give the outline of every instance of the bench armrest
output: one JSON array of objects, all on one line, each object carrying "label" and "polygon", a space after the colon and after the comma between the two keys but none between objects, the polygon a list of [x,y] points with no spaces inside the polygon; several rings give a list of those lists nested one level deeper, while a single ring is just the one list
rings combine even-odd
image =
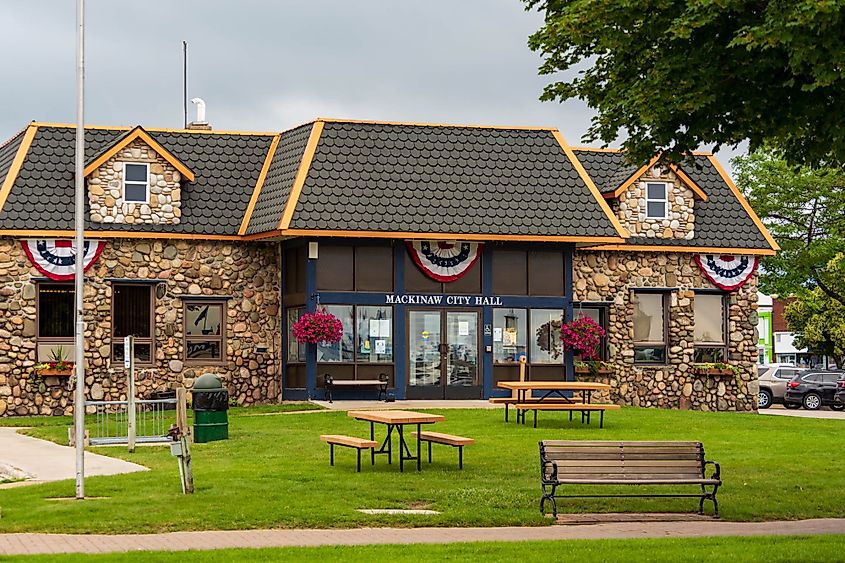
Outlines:
[{"label": "bench armrest", "polygon": [[720,465],[718,462],[712,461],[706,461],[705,459],[704,463],[704,467],[706,470],[707,465],[713,465],[714,467],[714,472],[712,476],[709,478],[715,479],[719,479],[720,481]]}]

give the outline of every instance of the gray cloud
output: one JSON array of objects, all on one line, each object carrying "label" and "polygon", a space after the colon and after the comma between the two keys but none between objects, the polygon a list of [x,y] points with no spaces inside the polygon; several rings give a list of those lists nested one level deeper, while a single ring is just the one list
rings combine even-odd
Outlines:
[{"label": "gray cloud", "polygon": [[[91,124],[178,127],[182,126],[181,40],[189,41],[189,97],[200,96],[208,103],[208,119],[216,129],[272,131],[285,129],[318,116],[407,121],[557,126],[571,144],[579,144],[593,114],[582,102],[542,103],[537,99],[547,79],[536,74],[541,59],[526,47],[527,36],[543,23],[540,14],[525,12],[518,0],[429,0],[424,2],[316,0],[311,1],[229,0],[149,0],[140,3],[109,0],[86,0],[86,121]],[[1,97],[5,110],[0,116],[0,137],[7,138],[31,120],[66,122],[75,121],[75,3],[68,0],[4,0],[0,9],[0,46],[7,55],[0,63],[5,82]]]}]

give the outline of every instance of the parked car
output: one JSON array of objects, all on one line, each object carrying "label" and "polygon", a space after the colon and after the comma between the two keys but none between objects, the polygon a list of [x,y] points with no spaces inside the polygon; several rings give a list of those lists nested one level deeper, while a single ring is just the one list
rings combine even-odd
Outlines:
[{"label": "parked car", "polygon": [[835,409],[845,409],[845,379],[839,381],[839,385],[835,393],[834,398],[834,405],[831,407]]},{"label": "parked car", "polygon": [[812,371],[798,375],[788,383],[784,398],[784,405],[798,405],[810,410],[816,410],[824,406],[829,406],[835,410],[845,409],[845,404],[834,404],[834,395],[841,386],[841,382],[845,377],[845,373],[826,371],[822,372],[816,371]]},{"label": "parked car", "polygon": [[[806,372],[807,370],[787,364],[772,364],[765,366],[758,366],[758,372],[759,394],[758,403],[758,407],[762,409],[768,408],[773,404],[784,404],[784,396],[788,382],[798,375]],[[784,405],[788,408],[799,408],[801,404],[797,405]]]}]

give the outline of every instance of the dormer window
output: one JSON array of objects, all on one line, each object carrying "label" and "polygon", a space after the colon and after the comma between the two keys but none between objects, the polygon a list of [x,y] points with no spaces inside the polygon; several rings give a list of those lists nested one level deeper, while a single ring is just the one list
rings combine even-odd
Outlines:
[{"label": "dormer window", "polygon": [[668,184],[661,182],[648,182],[646,185],[646,219],[665,219],[667,216],[668,200],[668,194],[669,188]]},{"label": "dormer window", "polygon": [[149,173],[149,165],[146,163],[124,163],[124,184],[123,189],[124,201],[127,203],[148,203]]}]

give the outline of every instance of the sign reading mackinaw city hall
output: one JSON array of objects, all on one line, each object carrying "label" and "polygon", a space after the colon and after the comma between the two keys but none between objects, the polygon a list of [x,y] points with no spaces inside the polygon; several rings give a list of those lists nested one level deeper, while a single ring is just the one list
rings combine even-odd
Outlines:
[{"label": "sign reading mackinaw city hall", "polygon": [[434,306],[442,305],[461,306],[501,306],[502,304],[500,297],[468,296],[464,295],[440,295],[406,294],[401,295],[395,294],[387,294],[385,297],[385,304],[433,305]]}]

